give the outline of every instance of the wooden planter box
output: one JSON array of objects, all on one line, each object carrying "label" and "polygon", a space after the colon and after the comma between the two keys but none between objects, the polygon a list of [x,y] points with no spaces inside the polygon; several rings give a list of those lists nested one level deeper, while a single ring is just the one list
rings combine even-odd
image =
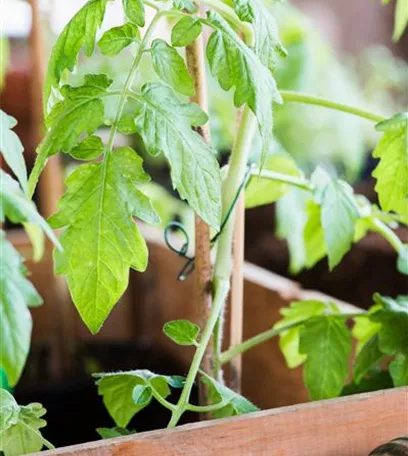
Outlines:
[{"label": "wooden planter box", "polygon": [[63,448],[36,454],[47,456],[185,456],[249,456],[253,455],[276,456],[366,456],[377,446],[399,436],[406,434],[408,430],[408,387],[391,390],[357,395],[349,397],[269,410],[233,418],[205,422],[182,426],[172,430],[161,430]]},{"label": "wooden planter box", "polygon": [[[296,456],[367,456],[371,450],[391,439],[408,433],[408,387],[307,404],[307,393],[303,385],[301,369],[288,370],[275,338],[246,353],[243,358],[243,394],[265,411],[234,418],[181,426],[174,430],[162,430],[64,448],[40,454],[68,456],[123,456],[140,455],[147,456],[220,455],[224,456],[247,455]],[[118,341],[141,341],[174,359],[187,371],[193,350],[176,346],[162,334],[162,325],[171,319],[185,318],[194,321],[197,317],[193,302],[193,279],[181,283],[176,281],[177,274],[184,262],[163,245],[162,234],[157,231],[143,229],[149,245],[150,256],[149,267],[145,274],[132,273],[128,291],[107,321],[98,336],[91,336],[79,319],[67,295],[58,283],[51,287],[52,271],[51,252],[47,251],[44,262],[38,265],[29,264],[33,281],[45,297],[45,306],[33,310],[34,323],[33,344],[55,344],[55,337],[61,337],[58,346],[65,347],[65,352],[59,353],[59,360],[69,366],[67,348],[86,342]],[[304,290],[296,283],[246,263],[244,291],[244,339],[248,338],[273,325],[279,318],[279,309],[298,299],[330,299],[317,291]],[[29,243],[17,232],[13,241],[25,255],[29,255]],[[335,300],[344,312],[355,312],[357,308]],[[62,334],[61,327],[71,328]],[[61,363],[56,361],[57,370]]]}]

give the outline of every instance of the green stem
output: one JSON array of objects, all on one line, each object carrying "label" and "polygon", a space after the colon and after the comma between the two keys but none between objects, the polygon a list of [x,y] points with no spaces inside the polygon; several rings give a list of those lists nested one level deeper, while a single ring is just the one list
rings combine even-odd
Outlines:
[{"label": "green stem", "polygon": [[192,388],[208,344],[211,338],[215,326],[222,309],[229,290],[229,280],[219,279],[214,281],[215,292],[212,311],[203,331],[199,345],[194,355],[181,395],[175,410],[173,411],[171,419],[168,425],[169,428],[175,427],[183,413],[187,410]]},{"label": "green stem", "polygon": [[[247,166],[248,158],[256,125],[254,117],[249,108],[246,105],[243,110],[240,122],[237,131],[237,136],[231,154],[228,169],[228,173],[223,185],[222,206],[222,220],[224,220],[236,196],[238,190],[244,178]],[[217,248],[217,252],[214,269],[214,278],[222,279],[230,281],[232,270],[232,250],[234,218],[232,213],[219,237]],[[214,333],[214,374],[217,379],[221,381],[221,364],[219,358],[221,352],[223,321],[223,316],[221,312]]]},{"label": "green stem", "polygon": [[118,129],[117,125],[123,112],[134,78],[144,52],[150,41],[154,30],[157,24],[164,14],[164,12],[157,12],[148,27],[141,43],[136,54],[132,65],[122,91],[114,121],[110,133],[106,148],[106,156],[112,151],[115,137]]},{"label": "green stem", "polygon": [[243,33],[245,42],[251,43],[253,39],[253,32],[252,27],[248,24],[241,21],[233,9],[225,3],[219,0],[202,0],[202,3],[206,5],[217,12],[232,25],[234,29]]},{"label": "green stem", "polygon": [[[261,333],[245,341],[230,348],[221,354],[220,358],[221,364],[225,364],[229,362],[237,356],[242,354],[260,344],[265,342],[278,335],[286,331],[301,325],[305,323],[305,319],[297,322],[293,323],[277,328],[272,328]],[[364,314],[366,312],[362,311],[361,313],[347,313],[335,315],[339,318],[343,318],[348,320],[354,318],[358,317]]]},{"label": "green stem", "polygon": [[221,354],[220,358],[221,364],[225,364],[229,362],[237,356],[242,354],[256,346],[282,333],[283,332],[293,328],[299,326],[305,322],[302,321],[294,323],[278,328],[272,328],[261,333],[241,343],[231,347],[227,350]]},{"label": "green stem", "polygon": [[380,220],[374,218],[370,218],[369,222],[371,230],[378,233],[389,242],[390,245],[394,248],[397,253],[400,253],[404,246],[403,242],[399,238],[397,235],[390,227]]},{"label": "green stem", "polygon": [[153,1],[147,0],[143,0],[143,3],[148,6],[158,11],[161,10],[161,9],[160,5],[156,4],[158,3]]},{"label": "green stem", "polygon": [[380,122],[387,119],[386,117],[373,113],[351,106],[343,104],[320,97],[298,92],[293,91],[281,90],[280,93],[282,97],[285,102],[295,102],[324,107],[335,110],[340,111],[354,115],[363,118],[376,122]]},{"label": "green stem", "polygon": [[186,411],[187,410],[199,413],[208,413],[216,411],[221,409],[228,405],[231,401],[231,399],[229,399],[217,403],[204,406],[197,406],[192,404],[188,404],[186,407]]},{"label": "green stem", "polygon": [[288,184],[300,188],[311,191],[313,188],[309,181],[303,178],[298,177],[269,170],[260,170],[255,168],[251,172],[251,178],[256,178],[267,179],[276,181]]},{"label": "green stem", "polygon": [[173,404],[164,399],[150,384],[153,397],[163,406],[168,409],[172,411],[172,412],[176,410],[176,405]]}]

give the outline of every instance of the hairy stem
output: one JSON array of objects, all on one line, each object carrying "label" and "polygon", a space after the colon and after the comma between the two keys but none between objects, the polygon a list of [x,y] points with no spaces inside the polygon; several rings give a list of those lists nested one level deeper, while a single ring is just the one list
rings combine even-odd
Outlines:
[{"label": "hairy stem", "polygon": [[192,388],[198,372],[208,344],[212,336],[213,331],[219,316],[223,308],[224,303],[229,291],[229,280],[220,279],[214,281],[214,288],[215,288],[212,311],[204,329],[202,335],[199,345],[195,352],[181,395],[175,410],[173,411],[171,419],[168,425],[169,428],[175,427],[182,415],[187,409]]},{"label": "hairy stem", "polygon": [[330,100],[324,98],[303,93],[294,91],[281,90],[280,93],[282,97],[285,102],[295,102],[318,106],[347,113],[363,118],[376,122],[380,122],[387,119],[386,117],[373,113],[351,106],[343,104]]},{"label": "hairy stem", "polygon": [[380,220],[373,218],[369,219],[369,223],[371,230],[376,232],[389,242],[390,245],[394,248],[397,253],[400,253],[404,246],[403,242],[399,238],[397,235],[390,227]]},{"label": "hairy stem", "polygon": [[[238,190],[244,178],[246,170],[249,152],[251,147],[253,135],[255,131],[255,123],[253,114],[246,105],[243,110],[236,139],[231,153],[227,176],[223,184],[222,207],[222,219],[224,219],[229,212]],[[218,240],[217,253],[214,270],[214,278],[230,281],[232,270],[232,249],[233,237],[234,217],[231,216],[220,235]],[[219,361],[219,356],[221,352],[222,334],[223,319],[221,313],[215,329],[214,342],[215,347],[214,372],[216,378],[221,380],[221,365]]]},{"label": "hairy stem", "polygon": [[157,12],[148,27],[141,43],[138,49],[121,94],[113,125],[112,126],[106,148],[106,154],[109,154],[113,147],[114,141],[117,131],[117,124],[123,112],[129,93],[132,84],[144,52],[148,46],[155,28],[164,14],[161,12]]},{"label": "hairy stem", "polygon": [[[220,358],[221,364],[225,364],[229,362],[236,357],[244,353],[262,343],[263,343],[280,334],[295,327],[299,326],[305,323],[305,320],[293,323],[277,328],[272,328],[256,335],[257,336],[252,337],[241,343],[231,347],[227,350],[221,354]],[[360,313],[347,314],[343,314],[335,315],[339,318],[350,319],[361,316],[365,312],[363,311]]]},{"label": "hairy stem", "polygon": [[242,354],[256,346],[264,342],[265,342],[287,330],[291,329],[304,323],[304,321],[300,321],[280,328],[272,328],[261,333],[241,343],[231,347],[227,350],[221,354],[220,359],[221,364],[225,364],[229,362],[237,356]]},{"label": "hairy stem", "polygon": [[266,179],[272,180],[288,184],[306,190],[312,190],[313,188],[309,181],[306,179],[289,175],[287,174],[277,172],[269,170],[265,170],[253,169],[251,172],[251,178],[255,178]]},{"label": "hairy stem", "polygon": [[253,31],[251,26],[247,23],[241,21],[233,9],[225,3],[219,0],[202,0],[202,3],[214,10],[226,19],[237,32],[242,32],[243,36],[245,42],[250,43],[253,41]]},{"label": "hairy stem", "polygon": [[172,411],[173,412],[176,408],[176,406],[165,399],[151,386],[151,389],[153,397],[164,407]]}]

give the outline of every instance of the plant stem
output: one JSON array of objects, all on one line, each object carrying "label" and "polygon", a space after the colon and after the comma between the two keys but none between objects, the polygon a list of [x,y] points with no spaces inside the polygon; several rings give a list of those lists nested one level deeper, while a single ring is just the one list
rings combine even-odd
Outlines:
[{"label": "plant stem", "polygon": [[363,118],[376,122],[380,122],[387,119],[386,117],[373,113],[354,107],[340,103],[320,97],[298,92],[293,91],[281,90],[280,93],[282,97],[285,102],[295,102],[324,107],[335,110],[340,111],[354,115]]},{"label": "plant stem", "polygon": [[242,32],[244,37],[244,42],[251,43],[253,39],[253,31],[250,25],[246,23],[241,21],[233,9],[225,3],[219,0],[202,0],[202,3],[206,5],[217,12],[227,20],[233,27],[235,29]]},{"label": "plant stem", "polygon": [[224,400],[218,403],[204,406],[198,406],[190,404],[189,403],[186,407],[186,411],[187,410],[199,413],[207,413],[215,411],[225,407],[226,406],[231,402],[230,398],[229,400]]},{"label": "plant stem", "polygon": [[303,178],[298,177],[269,170],[264,170],[260,171],[259,169],[255,169],[251,171],[251,178],[259,178],[268,179],[288,184],[302,189],[311,191],[313,188],[309,181]]},{"label": "plant stem", "polygon": [[214,295],[212,312],[203,331],[199,346],[195,352],[183,389],[175,410],[173,412],[168,427],[171,428],[176,426],[180,418],[187,408],[192,388],[208,344],[211,338],[215,326],[222,309],[229,290],[229,280],[219,279],[214,281],[215,292]]},{"label": "plant stem", "polygon": [[176,409],[176,405],[173,404],[164,399],[150,384],[153,397],[164,407],[172,411],[172,412]]},{"label": "plant stem", "polygon": [[[211,315],[212,303],[211,277],[212,273],[211,256],[211,240],[210,228],[196,213],[195,221],[195,305],[198,310],[200,327],[203,328]],[[193,78],[195,91],[195,95],[191,97],[191,101],[198,104],[205,113],[209,111],[207,95],[207,87],[205,61],[205,46],[203,36],[201,33],[193,43],[186,47],[186,58],[188,70]],[[211,340],[207,346],[202,362],[202,370],[211,377],[213,374],[213,344]],[[194,128],[208,145],[211,144],[209,122],[207,124]],[[200,381],[199,388],[199,404],[204,405],[208,404],[208,386]],[[201,11],[201,6],[197,5],[198,13]],[[207,418],[204,414],[201,418]]]},{"label": "plant stem", "polygon": [[[223,184],[222,213],[222,219],[224,219],[229,211],[239,188],[244,178],[246,170],[249,152],[252,144],[252,140],[256,125],[254,121],[254,117],[249,108],[245,105],[237,132],[237,136],[231,153],[227,176]],[[218,240],[217,253],[214,270],[214,278],[230,281],[232,270],[232,247],[233,237],[234,217],[231,216],[220,235]],[[215,349],[214,370],[215,378],[221,381],[221,365],[219,361],[219,356],[221,352],[222,334],[223,319],[221,314],[215,329],[214,340]]]},{"label": "plant stem", "polygon": [[221,354],[220,359],[221,364],[225,364],[229,362],[237,356],[244,353],[257,345],[267,341],[273,337],[280,334],[285,331],[291,329],[304,323],[304,321],[300,321],[280,328],[272,328],[263,332],[258,334],[252,338],[248,339],[240,344],[233,346]]},{"label": "plant stem", "polygon": [[403,242],[399,238],[393,230],[382,221],[374,218],[370,218],[369,221],[370,226],[372,230],[378,233],[389,242],[392,247],[394,248],[397,253],[400,253],[404,246]]},{"label": "plant stem", "polygon": [[142,58],[144,52],[150,40],[154,30],[164,13],[160,12],[157,12],[148,27],[136,54],[131,68],[123,88],[116,113],[114,122],[112,126],[106,148],[106,155],[108,155],[112,150],[117,130],[117,122],[119,121],[126,103],[129,92],[135,76],[138,67]]},{"label": "plant stem", "polygon": [[[277,328],[272,328],[256,335],[239,344],[233,346],[221,354],[220,358],[221,364],[225,364],[229,362],[237,356],[242,354],[260,344],[267,341],[276,336],[288,330],[301,325],[305,323],[305,319],[297,322],[293,323]],[[364,311],[360,312],[362,313],[339,314],[334,315],[339,318],[350,319],[364,315]]]}]

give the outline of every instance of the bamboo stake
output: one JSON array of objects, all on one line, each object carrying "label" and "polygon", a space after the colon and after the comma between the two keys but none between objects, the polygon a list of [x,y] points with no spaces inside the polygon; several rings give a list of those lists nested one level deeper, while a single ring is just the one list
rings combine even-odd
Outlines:
[{"label": "bamboo stake", "polygon": [[[70,370],[73,362],[74,342],[74,331],[72,308],[69,301],[69,296],[66,284],[63,278],[54,276],[50,285],[54,290],[55,302],[50,304],[56,307],[55,326],[51,344],[52,358],[52,372],[55,377],[59,377]],[[31,76],[31,103],[34,144],[38,144],[43,136],[43,122],[42,97],[45,72],[45,57],[44,53],[45,43],[41,28],[39,5],[39,0],[29,0],[32,11],[32,25],[30,41],[32,67]],[[38,194],[40,211],[45,218],[56,212],[58,202],[63,194],[63,174],[62,165],[58,155],[50,158],[42,174],[39,184]]]},{"label": "bamboo stake", "polygon": [[[245,223],[245,200],[244,193],[241,193],[236,208],[235,219],[233,253],[233,268],[231,289],[230,312],[230,346],[242,343],[243,337],[243,316],[244,280],[243,273],[244,251]],[[230,366],[230,379],[229,377],[230,388],[239,393],[241,392],[242,370],[242,356],[240,355],[231,360]]]},{"label": "bamboo stake", "polygon": [[[200,327],[203,328],[211,313],[212,303],[211,279],[212,273],[211,264],[210,227],[196,214],[195,222],[195,301],[198,308]],[[201,34],[194,42],[186,48],[186,57],[188,69],[194,80],[195,92],[195,96],[191,97],[191,100],[199,105],[203,111],[208,112],[207,87],[205,68],[204,40]],[[201,368],[209,375],[213,375],[213,344],[211,340],[208,346],[203,359]],[[208,395],[207,388],[200,383],[199,390],[199,402],[202,406],[208,404]],[[207,143],[210,143],[210,136],[209,125],[207,124],[196,128],[196,131],[200,134]],[[200,6],[198,8],[200,12]]]}]

